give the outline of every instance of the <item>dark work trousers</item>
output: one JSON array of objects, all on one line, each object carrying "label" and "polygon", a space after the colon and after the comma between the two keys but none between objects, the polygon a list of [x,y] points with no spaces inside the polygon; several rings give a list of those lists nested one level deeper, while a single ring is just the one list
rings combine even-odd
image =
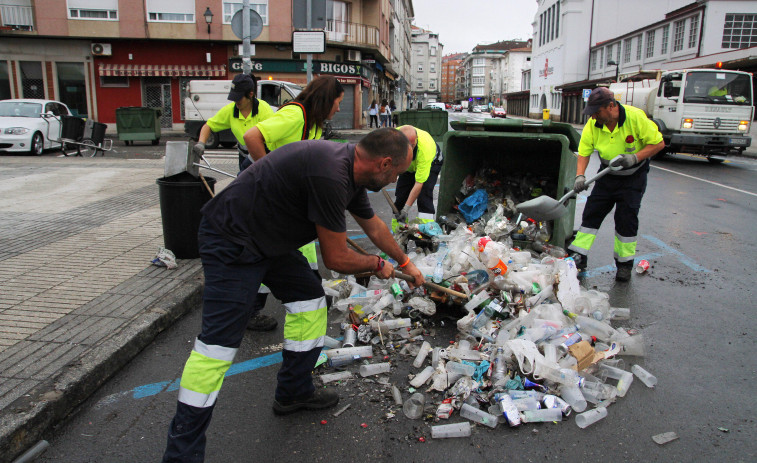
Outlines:
[{"label": "dark work trousers", "polygon": [[[435,214],[435,209],[433,199],[433,193],[435,186],[442,164],[433,163],[428,178],[424,183],[422,189],[417,199],[418,211],[420,213]],[[405,172],[399,175],[396,185],[395,194],[395,205],[399,211],[404,207],[409,196],[410,192],[415,184],[415,172]]]},{"label": "dark work trousers", "polygon": [[639,223],[638,215],[647,183],[647,176],[649,169],[649,160],[640,169],[630,176],[623,176],[608,174],[596,181],[583,211],[581,229],[599,229],[605,217],[615,207],[614,219],[616,234],[625,237],[636,237]]},{"label": "dark work trousers", "polygon": [[[205,279],[203,298],[202,328],[198,340],[207,345],[238,348],[242,341],[260,283],[265,283],[271,290],[275,297],[285,303],[310,300],[323,297],[324,293],[320,279],[316,279],[304,256],[296,248],[284,255],[273,258],[266,258],[255,255],[250,250],[223,237],[203,218],[198,232],[200,256],[202,260]],[[204,460],[205,444],[205,433],[210,422],[215,403],[207,407],[195,407],[179,402],[175,416],[170,424],[166,451],[163,458],[163,462],[200,462]],[[311,374],[322,348],[318,347],[305,352],[284,351],[282,366],[278,372],[275,399],[279,401],[311,396],[315,391]]]}]

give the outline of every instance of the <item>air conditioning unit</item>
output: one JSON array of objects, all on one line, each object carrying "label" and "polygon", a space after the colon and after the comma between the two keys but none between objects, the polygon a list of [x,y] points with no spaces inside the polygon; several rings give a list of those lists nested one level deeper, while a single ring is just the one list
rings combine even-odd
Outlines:
[{"label": "air conditioning unit", "polygon": [[359,62],[361,59],[361,52],[358,50],[347,50],[346,58],[346,62],[347,61]]},{"label": "air conditioning unit", "polygon": [[112,56],[112,45],[107,43],[91,43],[91,54],[95,56]]}]

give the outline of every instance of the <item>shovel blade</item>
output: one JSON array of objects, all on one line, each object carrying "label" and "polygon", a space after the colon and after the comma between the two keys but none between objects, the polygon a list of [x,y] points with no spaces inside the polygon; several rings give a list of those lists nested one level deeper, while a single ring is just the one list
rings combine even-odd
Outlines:
[{"label": "shovel blade", "polygon": [[166,144],[166,150],[164,170],[164,177],[168,177],[186,172],[197,178],[199,177],[199,167],[194,165],[196,161],[192,152],[190,143],[186,141],[168,141]]},{"label": "shovel blade", "polygon": [[547,196],[540,196],[540,197],[521,203],[516,206],[518,212],[522,213],[526,216],[539,221],[552,220],[559,218],[567,213],[566,207],[561,203],[554,199]]}]

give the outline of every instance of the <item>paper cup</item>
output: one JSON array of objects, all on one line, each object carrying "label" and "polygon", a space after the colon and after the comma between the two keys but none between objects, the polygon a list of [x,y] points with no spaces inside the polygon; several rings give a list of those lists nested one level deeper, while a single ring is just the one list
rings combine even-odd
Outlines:
[{"label": "paper cup", "polygon": [[649,269],[650,265],[648,261],[646,260],[640,260],[636,267],[636,272],[640,274],[644,273]]}]

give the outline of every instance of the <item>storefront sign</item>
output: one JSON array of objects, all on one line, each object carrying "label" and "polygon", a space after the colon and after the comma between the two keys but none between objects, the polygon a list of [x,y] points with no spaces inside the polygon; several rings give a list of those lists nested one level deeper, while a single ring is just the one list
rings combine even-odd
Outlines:
[{"label": "storefront sign", "polygon": [[[257,59],[251,61],[251,68],[253,72],[270,72],[293,73],[302,73],[306,72],[306,61],[302,60]],[[361,64],[319,61],[313,60],[313,72],[321,74],[361,76],[363,68]],[[230,58],[229,63],[230,71],[234,73],[242,71],[242,62],[241,58]]]}]

